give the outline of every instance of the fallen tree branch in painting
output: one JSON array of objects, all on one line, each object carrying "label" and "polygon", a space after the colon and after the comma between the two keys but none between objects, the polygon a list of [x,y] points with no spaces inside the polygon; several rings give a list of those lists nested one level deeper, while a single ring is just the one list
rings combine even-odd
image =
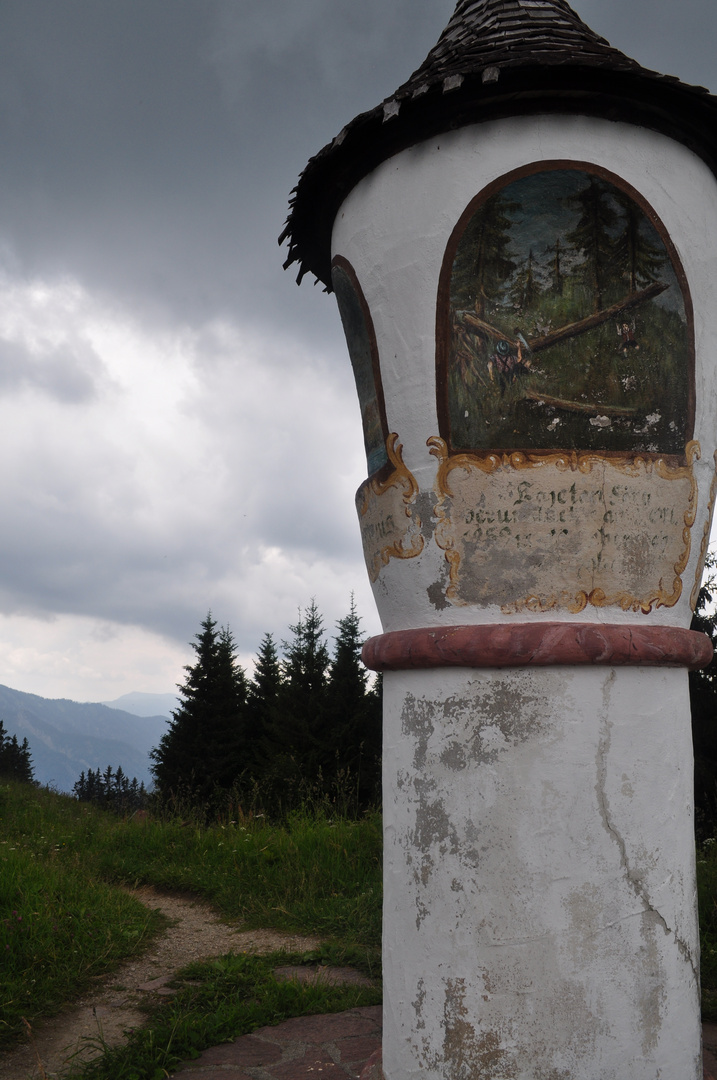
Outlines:
[{"label": "fallen tree branch in painting", "polygon": [[627,417],[636,416],[638,408],[622,407],[609,405],[579,402],[559,398],[547,395],[532,389],[527,389],[524,393],[524,398],[558,409],[584,414],[602,415],[610,417]]},{"label": "fallen tree branch in painting", "polygon": [[[569,324],[541,337],[530,339],[527,343],[528,349],[533,353],[543,350],[561,342],[582,334],[620,316],[627,311],[639,306],[656,297],[668,289],[670,285],[663,282],[654,282],[645,288],[629,295],[609,307],[576,322]],[[506,340],[513,348],[518,348],[518,341],[510,339],[506,334],[469,311],[462,311],[455,314],[465,326],[481,334],[500,340]]]},{"label": "fallen tree branch in painting", "polygon": [[560,342],[579,335],[618,317],[627,311],[642,304],[666,291],[671,286],[661,282],[655,282],[646,288],[630,295],[609,307],[575,323],[570,324],[542,337],[530,340],[528,344],[531,352],[537,352]]}]

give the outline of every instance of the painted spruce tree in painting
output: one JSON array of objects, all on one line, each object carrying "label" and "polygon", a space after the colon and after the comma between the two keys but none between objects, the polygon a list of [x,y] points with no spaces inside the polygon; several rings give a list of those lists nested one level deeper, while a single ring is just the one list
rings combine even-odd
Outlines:
[{"label": "painted spruce tree in painting", "polygon": [[501,293],[503,284],[516,270],[516,265],[509,256],[512,223],[509,213],[519,209],[519,204],[513,203],[500,193],[487,200],[483,206],[479,207],[469,223],[457,255],[454,270],[455,302],[460,305],[472,304],[478,316],[484,319],[487,305],[494,303]]},{"label": "painted spruce tree in painting", "polygon": [[569,449],[682,454],[690,435],[691,329],[679,271],[653,219],[631,194],[603,175],[577,168],[555,168],[515,178],[476,207],[458,240],[451,268],[443,414],[444,433],[453,450],[527,449]]}]

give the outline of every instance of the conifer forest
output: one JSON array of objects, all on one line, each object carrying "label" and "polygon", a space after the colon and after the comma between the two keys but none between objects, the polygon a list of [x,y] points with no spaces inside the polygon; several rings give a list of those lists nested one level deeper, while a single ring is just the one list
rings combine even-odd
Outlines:
[{"label": "conifer forest", "polygon": [[20,743],[16,735],[9,736],[1,719],[0,722],[0,779],[10,779],[24,783],[32,782],[34,778],[33,771],[32,758],[27,738]]},{"label": "conifer forest", "polygon": [[381,717],[381,682],[371,681],[359,658],[362,642],[359,617],[352,601],[348,614],[339,621],[332,652],[328,648],[321,614],[313,600],[289,628],[290,638],[279,645],[266,633],[258,650],[254,673],[250,679],[236,660],[236,647],[230,629],[219,626],[208,613],[192,646],[196,656],[179,688],[181,703],[159,744],[151,753],[157,798],[211,808],[231,797],[274,816],[306,802],[321,800],[340,805],[342,812],[358,812],[380,801]]}]

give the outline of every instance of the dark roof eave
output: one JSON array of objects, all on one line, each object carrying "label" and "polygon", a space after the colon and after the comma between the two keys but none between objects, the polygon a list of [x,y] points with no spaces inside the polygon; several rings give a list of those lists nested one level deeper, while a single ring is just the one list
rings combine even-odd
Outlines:
[{"label": "dark roof eave", "polygon": [[612,121],[622,121],[660,132],[695,151],[717,176],[717,99],[700,87],[690,87],[673,78],[647,73],[643,70],[605,72],[604,68],[559,64],[548,67],[526,66],[501,68],[498,82],[484,83],[479,75],[466,75],[460,87],[444,93],[439,83],[418,96],[401,99],[398,115],[384,121],[384,105],[355,118],[339,137],[322,149],[307,165],[292,196],[289,218],[279,243],[289,240],[289,252],[285,267],[299,263],[298,282],[310,272],[330,290],[330,253],[333,224],[339,208],[354,186],[384,161],[412,145],[468,125],[511,116],[556,113],[602,117]]}]

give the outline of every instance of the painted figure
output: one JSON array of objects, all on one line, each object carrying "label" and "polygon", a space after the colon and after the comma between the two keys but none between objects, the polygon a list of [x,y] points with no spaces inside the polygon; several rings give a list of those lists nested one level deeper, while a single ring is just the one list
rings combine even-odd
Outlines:
[{"label": "painted figure", "polygon": [[523,354],[524,340],[520,335],[516,346],[512,346],[506,339],[499,340],[494,351],[488,361],[488,370],[491,381],[495,382],[496,374],[500,389],[501,397],[503,397],[508,386],[516,382],[519,374],[529,372],[531,364],[530,359]]},{"label": "painted figure", "polygon": [[621,343],[620,347],[623,351],[623,355],[627,356],[629,348],[633,348],[639,350],[639,344],[635,338],[635,324],[633,320],[631,325],[625,322],[621,324],[617,324],[617,332],[621,339]]}]

